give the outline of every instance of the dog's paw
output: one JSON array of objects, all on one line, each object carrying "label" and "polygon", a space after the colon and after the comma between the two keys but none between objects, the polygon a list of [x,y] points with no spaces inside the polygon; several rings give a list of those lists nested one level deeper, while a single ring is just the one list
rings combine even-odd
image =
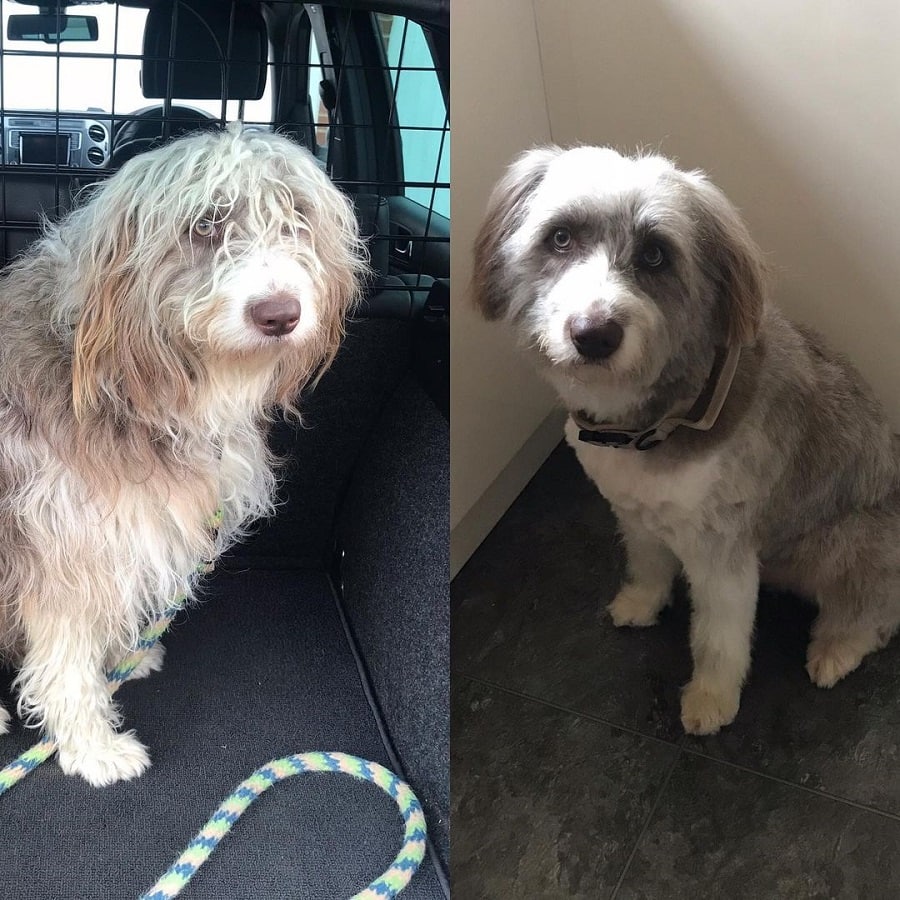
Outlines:
[{"label": "dog's paw", "polygon": [[157,641],[145,654],[141,661],[130,675],[128,680],[132,680],[146,678],[152,673],[160,671],[163,666],[165,657],[165,649],[161,642]]},{"label": "dog's paw", "polygon": [[733,721],[739,709],[740,690],[712,689],[706,684],[693,680],[683,688],[681,703],[681,720],[686,733],[700,735],[709,735],[714,734]]},{"label": "dog's paw", "polygon": [[646,627],[656,624],[659,612],[666,604],[667,596],[661,596],[659,591],[655,591],[633,584],[626,584],[621,589],[613,601],[608,605],[607,609],[616,627],[632,626],[637,627]]},{"label": "dog's paw", "polygon": [[11,715],[1,703],[0,706],[0,735],[4,735],[10,731]]},{"label": "dog's paw", "polygon": [[814,638],[808,647],[807,660],[807,671],[813,683],[822,688],[831,688],[842,678],[857,668],[866,654],[872,649],[870,645],[857,639],[844,637],[845,638]]},{"label": "dog's paw", "polygon": [[140,776],[150,766],[150,759],[146,749],[137,739],[133,732],[117,733],[110,731],[109,736],[89,743],[81,743],[73,747],[60,747],[58,754],[59,765],[64,773],[81,776],[93,786],[102,787],[121,780],[126,780]]}]

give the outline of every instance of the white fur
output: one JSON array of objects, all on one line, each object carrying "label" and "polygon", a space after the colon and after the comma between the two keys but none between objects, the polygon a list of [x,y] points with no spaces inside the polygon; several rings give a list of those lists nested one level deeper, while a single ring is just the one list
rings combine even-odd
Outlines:
[{"label": "white fur", "polygon": [[[613,507],[627,551],[628,577],[608,609],[615,626],[653,625],[680,569],[689,581],[692,604],[691,633],[694,672],[682,695],[682,722],[689,733],[708,734],[733,721],[748,668],[761,566],[768,580],[808,596],[820,606],[808,651],[808,671],[815,684],[829,688],[900,629],[900,446],[881,407],[857,371],[810,330],[792,325],[769,301],[765,260],[733,205],[700,172],[679,172],[671,162],[654,156],[624,157],[607,148],[548,146],[526,152],[513,163],[492,194],[474,250],[473,298],[487,319],[507,321],[527,354],[576,418],[642,432],[666,418],[683,417],[710,389],[715,359],[739,351],[732,387],[711,431],[677,428],[660,447],[647,450],[606,448],[579,441],[575,422],[569,421],[566,435],[585,471]],[[599,340],[613,323],[622,337],[613,347],[578,339],[586,333]]]},{"label": "white fur", "polygon": [[693,609],[691,624],[691,646],[696,670],[683,695],[683,721],[687,731],[702,734],[714,732],[737,713],[741,688],[749,666],[751,637],[759,582],[758,565],[753,552],[710,543],[696,517],[719,480],[721,467],[715,454],[680,466],[678,477],[653,465],[649,455],[590,445],[578,440],[576,425],[569,419],[566,428],[566,436],[586,472],[615,509],[628,553],[628,579],[608,609],[615,625],[647,626],[655,623],[659,611],[668,602],[674,577],[682,566],[691,586]]},{"label": "white fur", "polygon": [[[301,387],[333,359],[365,265],[352,209],[309,154],[284,137],[233,127],[223,133],[193,135],[131,160],[69,219],[54,227],[0,279],[0,390],[7,404],[0,412],[0,467],[5,517],[0,528],[0,645],[18,662],[19,713],[57,739],[61,768],[99,786],[141,774],[150,760],[133,733],[116,733],[120,719],[103,671],[119,659],[145,623],[162,613],[176,597],[196,598],[199,566],[245,534],[251,520],[272,512],[275,477],[265,438],[275,403],[291,409]],[[269,334],[252,323],[252,305],[275,296],[294,298],[300,305],[300,319],[290,332]],[[148,657],[135,676],[145,676],[162,665],[162,648]],[[222,525],[214,534],[209,522],[219,509]],[[0,734],[8,725],[7,712],[0,707]],[[216,222],[210,236],[200,220]]]},{"label": "white fur", "polygon": [[306,301],[298,326],[284,340],[299,343],[318,327],[314,282],[303,265],[286,252],[260,248],[250,253],[230,270],[219,286],[219,292],[224,302],[223,315],[210,324],[207,340],[213,345],[225,348],[252,350],[255,346],[263,346],[267,339],[247,327],[247,310],[253,303],[270,295],[281,293],[304,298],[313,298],[313,302]]}]

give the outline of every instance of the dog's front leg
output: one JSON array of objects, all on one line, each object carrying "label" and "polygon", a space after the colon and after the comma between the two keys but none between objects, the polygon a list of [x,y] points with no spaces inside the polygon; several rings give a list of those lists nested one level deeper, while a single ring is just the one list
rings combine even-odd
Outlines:
[{"label": "dog's front leg", "polygon": [[58,743],[58,761],[64,773],[81,775],[94,786],[101,786],[140,775],[150,765],[147,751],[131,733],[117,733],[119,716],[111,697],[104,670],[104,659],[107,643],[101,624],[55,615],[39,615],[26,622],[26,653],[16,681],[19,692],[19,713],[43,728]]},{"label": "dog's front leg", "polygon": [[712,734],[732,722],[738,711],[742,686],[749,668],[752,636],[759,586],[759,567],[756,555],[750,548],[732,546],[728,548],[707,545],[705,554],[698,546],[698,551],[682,561],[691,587],[692,608],[691,625],[691,647],[694,665],[693,677],[682,692],[682,722],[686,732],[694,734]]},{"label": "dog's front leg", "polygon": [[620,534],[624,544],[627,558],[627,574],[625,582],[608,608],[614,625],[643,627],[655,624],[659,613],[669,601],[673,581],[680,567],[678,560],[670,549],[633,519],[616,511]]}]

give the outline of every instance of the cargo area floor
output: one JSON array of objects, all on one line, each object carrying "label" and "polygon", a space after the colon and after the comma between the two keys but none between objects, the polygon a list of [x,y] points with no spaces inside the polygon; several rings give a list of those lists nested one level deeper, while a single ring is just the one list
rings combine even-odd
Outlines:
[{"label": "cargo area floor", "polygon": [[[9,900],[115,900],[137,897],[163,873],[224,797],[255,768],[273,758],[307,750],[340,750],[391,766],[344,631],[328,577],[318,572],[247,572],[212,575],[202,604],[182,614],[164,639],[167,652],[163,670],[142,681],[127,683],[117,694],[127,730],[133,728],[149,749],[154,764],[142,778],[98,790],[62,773],[53,760],[46,763],[0,799],[0,896]],[[393,802],[375,786],[336,773],[294,777],[271,788],[239,821],[184,893],[185,900],[233,898],[348,898],[388,867],[400,845],[403,824]],[[410,900],[439,900],[444,897],[429,856],[403,895]],[[35,741],[37,734],[15,723],[11,734],[0,738],[0,760],[8,761]],[[10,704],[9,673],[5,673],[0,697]]]}]

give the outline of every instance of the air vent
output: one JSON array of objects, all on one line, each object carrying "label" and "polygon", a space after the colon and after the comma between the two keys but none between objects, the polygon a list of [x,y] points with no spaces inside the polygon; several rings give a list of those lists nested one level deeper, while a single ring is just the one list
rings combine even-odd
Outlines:
[{"label": "air vent", "polygon": [[[103,142],[106,138],[106,132],[104,128],[97,124],[93,124],[88,128],[88,133],[92,141],[99,143]],[[93,161],[93,157],[88,156]]]},{"label": "air vent", "polygon": [[105,157],[103,151],[97,147],[90,147],[87,152],[87,157],[90,162],[95,165],[99,165],[103,164]]}]

